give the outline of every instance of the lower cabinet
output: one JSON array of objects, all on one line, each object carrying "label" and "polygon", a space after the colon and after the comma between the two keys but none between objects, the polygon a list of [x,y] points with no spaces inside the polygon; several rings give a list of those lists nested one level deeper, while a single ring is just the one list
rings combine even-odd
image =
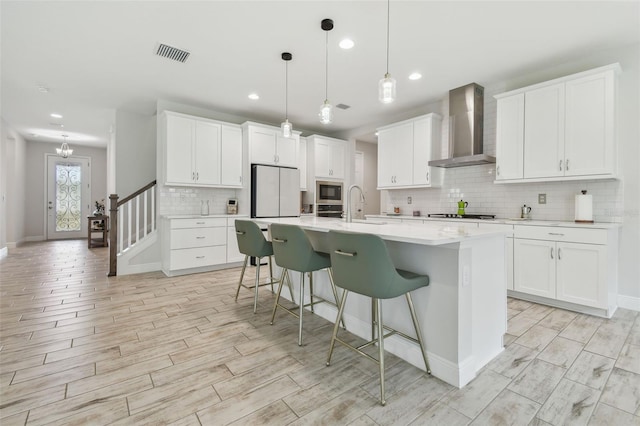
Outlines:
[{"label": "lower cabinet", "polygon": [[169,276],[218,269],[229,263],[234,263],[242,260],[238,251],[234,223],[235,218],[219,217],[204,217],[198,218],[190,217],[180,218],[172,217],[164,219],[162,230],[162,262],[163,272]]},{"label": "lower cabinet", "polygon": [[601,310],[597,312],[604,316],[612,315],[617,303],[617,228],[609,229],[589,229],[527,226],[516,226],[514,244],[514,290],[520,293]]},{"label": "lower cabinet", "polygon": [[479,222],[478,227],[482,229],[502,231],[506,233],[505,244],[505,258],[507,279],[506,280],[508,290],[514,290],[514,241],[513,234],[514,236],[513,225],[509,224],[500,224]]}]

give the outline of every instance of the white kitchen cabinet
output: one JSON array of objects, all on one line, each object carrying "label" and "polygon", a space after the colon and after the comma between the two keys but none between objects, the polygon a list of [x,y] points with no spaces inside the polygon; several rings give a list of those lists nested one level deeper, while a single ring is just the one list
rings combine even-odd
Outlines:
[{"label": "white kitchen cabinet", "polygon": [[[614,64],[516,90],[496,96],[498,102],[496,140],[496,182],[532,182],[587,179],[611,179],[617,176],[617,156],[615,136],[615,76],[620,70],[619,64]],[[522,149],[522,161],[518,160]]]},{"label": "white kitchen cabinet", "polygon": [[281,134],[281,130],[278,128],[247,122],[244,127],[248,133],[248,143],[250,154],[250,160],[251,164],[258,164],[273,165],[298,168],[298,155],[299,133],[295,133],[289,138],[284,138]]},{"label": "white kitchen cabinet", "polygon": [[342,140],[339,140],[317,135],[313,135],[307,138],[309,144],[308,148],[313,147],[314,151],[314,176],[317,178],[340,179],[345,179],[345,174],[346,142]]},{"label": "white kitchen cabinet", "polygon": [[173,112],[165,111],[162,116],[160,131],[160,152],[163,157],[164,184],[169,185],[211,187],[242,187],[242,135],[240,127],[220,122]]},{"label": "white kitchen cabinet", "polygon": [[307,161],[307,139],[301,137],[299,145],[299,153],[298,158],[299,164],[298,166],[300,174],[300,191],[307,191],[308,172]]},{"label": "white kitchen cabinet", "polygon": [[227,186],[232,186],[243,187],[243,157],[242,134],[242,129],[239,127],[224,125],[222,126],[221,153],[221,184]]},{"label": "white kitchen cabinet", "polygon": [[522,179],[524,177],[523,170],[524,136],[524,93],[514,95],[497,100],[497,122],[496,145],[496,180]]},{"label": "white kitchen cabinet", "polygon": [[238,246],[237,237],[235,227],[235,219],[246,219],[246,216],[239,216],[237,217],[227,217],[227,263],[243,262],[244,258],[244,254],[240,253]]},{"label": "white kitchen cabinet", "polygon": [[506,254],[505,258],[507,278],[507,290],[514,290],[514,237],[513,225],[507,224],[503,224],[489,223],[480,221],[477,226],[481,229],[505,231],[505,248]]},{"label": "white kitchen cabinet", "polygon": [[378,189],[386,189],[436,186],[440,184],[439,173],[435,175],[428,163],[431,159],[439,159],[441,117],[436,114],[430,114],[386,126],[378,129]]},{"label": "white kitchen cabinet", "polygon": [[560,306],[570,309],[583,307],[597,309],[589,312],[609,317],[616,308],[617,286],[617,228],[600,229],[530,226],[515,226],[514,253],[514,288],[516,297],[520,294],[536,296],[543,299],[532,299],[541,303],[558,301],[572,304]]}]

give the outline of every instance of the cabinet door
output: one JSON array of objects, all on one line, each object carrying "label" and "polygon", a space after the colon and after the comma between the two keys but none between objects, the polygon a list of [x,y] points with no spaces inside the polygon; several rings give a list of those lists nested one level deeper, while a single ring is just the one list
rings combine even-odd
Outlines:
[{"label": "cabinet door", "polygon": [[523,179],[523,174],[524,160],[523,156],[524,148],[524,119],[525,103],[524,93],[509,97],[498,99],[497,104],[496,156],[496,180]]},{"label": "cabinet door", "polygon": [[334,141],[331,141],[329,148],[329,165],[331,177],[337,179],[344,179],[345,173],[345,147],[343,143]]},{"label": "cabinet door", "polygon": [[221,185],[242,187],[243,183],[243,160],[242,131],[240,128],[224,126],[222,128],[221,167]]},{"label": "cabinet door", "polygon": [[298,138],[286,138],[280,135],[276,135],[276,161],[279,166],[298,167],[297,151],[298,145]]},{"label": "cabinet door", "polygon": [[431,160],[432,144],[432,126],[433,124],[431,118],[426,118],[414,122],[413,127],[413,174],[412,183],[415,185],[431,185],[431,169],[427,162]]},{"label": "cabinet door", "polygon": [[514,290],[514,238],[506,238],[506,252],[507,274],[507,290]]},{"label": "cabinet door", "polygon": [[195,183],[203,185],[215,185],[220,184],[220,156],[221,152],[220,139],[220,133],[221,127],[219,124],[202,121],[196,121],[195,130],[195,148],[194,152],[195,174]]},{"label": "cabinet door", "polygon": [[393,128],[393,136],[396,145],[393,149],[392,164],[394,179],[393,186],[409,186],[413,184],[413,123],[406,123]]},{"label": "cabinet door", "polygon": [[251,163],[262,164],[276,164],[276,136],[275,131],[268,129],[256,128],[249,130],[249,141],[251,157]]},{"label": "cabinet door", "polygon": [[329,178],[331,177],[329,160],[330,156],[330,146],[329,141],[318,139],[316,139],[314,143],[314,148],[315,176],[323,178]]},{"label": "cabinet door", "polygon": [[393,154],[393,132],[389,129],[384,129],[378,131],[378,188],[387,188],[393,186],[393,174],[391,158]]},{"label": "cabinet door", "polygon": [[307,142],[306,138],[301,138],[299,145],[299,161],[298,166],[300,173],[300,191],[307,191]]},{"label": "cabinet door", "polygon": [[614,78],[613,71],[605,73],[586,77],[572,81],[566,83],[566,123],[565,146],[565,175],[569,176],[586,175],[613,174],[615,170],[614,135]]},{"label": "cabinet door", "polygon": [[195,128],[195,120],[178,116],[166,115],[166,173],[165,180],[167,184],[193,184],[195,180],[195,173],[192,162],[192,153]]},{"label": "cabinet door", "polygon": [[557,242],[557,299],[583,305],[607,309],[606,246],[599,245]]},{"label": "cabinet door", "polygon": [[524,178],[531,178],[564,176],[564,83],[526,92],[525,97],[525,114],[524,147]]},{"label": "cabinet door", "polygon": [[544,297],[552,298],[556,298],[555,269],[556,259],[555,243],[548,241],[521,239],[514,239],[514,290],[521,292]]}]

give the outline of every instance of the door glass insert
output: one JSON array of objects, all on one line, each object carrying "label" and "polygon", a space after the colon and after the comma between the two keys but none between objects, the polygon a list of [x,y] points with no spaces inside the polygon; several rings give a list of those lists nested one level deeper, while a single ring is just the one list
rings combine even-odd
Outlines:
[{"label": "door glass insert", "polygon": [[56,164],[56,232],[62,232],[81,231],[82,196],[81,173],[81,164]]}]

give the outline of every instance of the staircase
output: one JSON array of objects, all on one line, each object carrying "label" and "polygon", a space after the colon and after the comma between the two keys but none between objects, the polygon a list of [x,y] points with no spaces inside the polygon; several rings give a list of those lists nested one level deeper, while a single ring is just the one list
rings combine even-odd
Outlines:
[{"label": "staircase", "polygon": [[108,276],[116,276],[118,271],[118,262],[156,243],[158,238],[157,232],[156,215],[155,194],[156,182],[155,180],[121,200],[117,194],[110,194],[110,207],[111,227],[109,235],[109,271]]}]

